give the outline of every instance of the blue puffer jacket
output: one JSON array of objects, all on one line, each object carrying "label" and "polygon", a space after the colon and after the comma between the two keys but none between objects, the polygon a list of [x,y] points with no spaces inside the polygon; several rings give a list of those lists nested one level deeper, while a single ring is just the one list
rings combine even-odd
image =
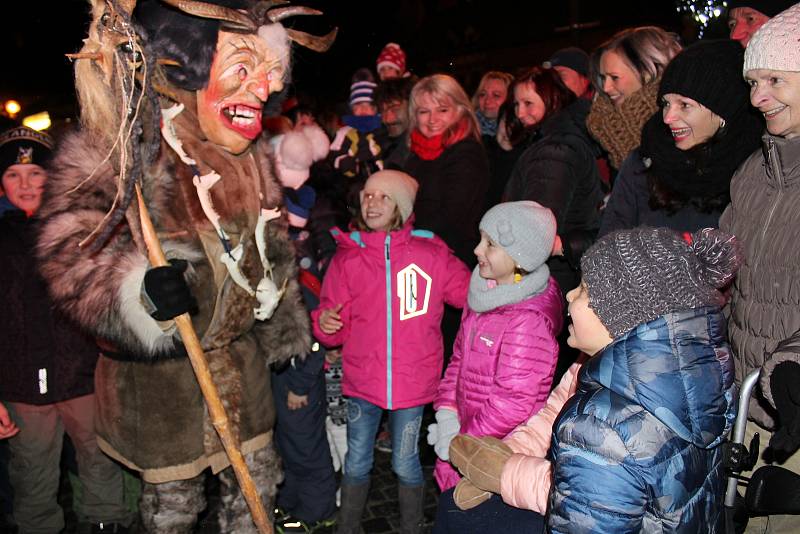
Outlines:
[{"label": "blue puffer jacket", "polygon": [[724,479],[721,444],[731,428],[736,414],[736,388],[733,382],[734,370],[726,337],[725,321],[717,308],[701,308],[666,315],[640,326],[619,338],[584,365],[579,375],[580,385],[555,422],[550,453],[554,468],[548,521],[551,532],[590,533],[722,533]]}]

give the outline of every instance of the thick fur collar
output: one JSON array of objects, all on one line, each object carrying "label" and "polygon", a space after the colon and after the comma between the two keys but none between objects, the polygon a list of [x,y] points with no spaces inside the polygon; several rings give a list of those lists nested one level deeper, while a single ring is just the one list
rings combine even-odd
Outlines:
[{"label": "thick fur collar", "polygon": [[[140,283],[148,264],[147,258],[136,246],[124,219],[101,251],[91,255],[77,245],[97,227],[113,204],[117,189],[116,173],[98,146],[103,146],[88,133],[76,133],[66,137],[51,166],[50,174],[39,215],[43,222],[37,249],[42,276],[48,281],[51,297],[71,318],[98,337],[109,342],[118,350],[154,355],[172,351],[174,344],[170,335],[165,334],[147,313],[131,313],[133,286]],[[167,203],[153,204],[153,220],[162,219]],[[145,194],[152,193],[154,181],[144,183]],[[161,184],[165,192],[171,188],[169,180]]]},{"label": "thick fur collar", "polygon": [[[120,351],[150,360],[172,351],[174,345],[172,333],[150,317],[138,301],[138,294],[144,274],[149,265],[145,252],[139,250],[124,219],[103,248],[91,256],[77,246],[101,221],[112,205],[117,191],[116,174],[89,133],[76,133],[65,140],[53,163],[44,202],[40,213],[43,223],[37,253],[53,299],[69,316]],[[144,194],[156,228],[173,257],[182,257],[194,264],[199,274],[192,287],[199,290],[198,298],[207,308],[207,314],[216,313],[214,281],[209,263],[219,262],[217,258],[207,258],[196,233],[207,229],[207,220],[194,220],[184,200],[192,198],[192,189],[177,181],[191,179],[186,168],[163,144],[160,159],[148,172],[143,185]],[[269,256],[278,285],[287,277],[289,281],[286,296],[271,320],[256,326],[255,331],[268,359],[282,359],[305,352],[309,344],[307,317],[299,297],[293,248],[286,233],[286,222],[284,217],[269,224]],[[282,201],[280,188],[272,173],[273,165],[264,141],[257,149],[245,155],[245,165],[230,177],[250,176],[241,169],[252,170],[261,184],[262,202],[277,207]],[[227,224],[251,233],[256,214],[241,210],[242,214],[228,218]],[[251,301],[242,291],[242,310],[250,311]]]}]

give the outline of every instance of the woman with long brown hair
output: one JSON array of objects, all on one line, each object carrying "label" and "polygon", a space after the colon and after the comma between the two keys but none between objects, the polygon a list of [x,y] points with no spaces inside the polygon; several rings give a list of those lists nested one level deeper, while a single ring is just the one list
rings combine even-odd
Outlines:
[{"label": "woman with long brown hair", "polygon": [[577,268],[579,257],[591,242],[600,224],[599,208],[602,201],[601,183],[596,162],[597,148],[585,130],[586,102],[578,99],[563,83],[555,70],[535,67],[516,79],[512,87],[514,102],[514,118],[508,126],[511,141],[524,142],[528,146],[517,162],[504,194],[504,200],[533,200],[552,210],[557,220],[557,231],[563,246],[563,256],[551,258],[548,265],[564,293],[580,281]]}]

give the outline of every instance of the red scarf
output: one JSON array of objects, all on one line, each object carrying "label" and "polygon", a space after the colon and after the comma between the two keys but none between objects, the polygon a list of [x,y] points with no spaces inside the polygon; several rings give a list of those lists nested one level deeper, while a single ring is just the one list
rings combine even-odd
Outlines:
[{"label": "red scarf", "polygon": [[410,149],[419,157],[423,160],[429,161],[437,159],[444,152],[443,134],[427,138],[416,129],[411,132],[411,144]]},{"label": "red scarf", "polygon": [[441,134],[429,138],[420,133],[418,129],[413,130],[410,137],[411,143],[410,149],[419,157],[423,160],[429,161],[437,159],[442,154],[445,149],[462,140],[465,138],[468,130],[468,124],[467,119],[463,119],[459,123]]}]

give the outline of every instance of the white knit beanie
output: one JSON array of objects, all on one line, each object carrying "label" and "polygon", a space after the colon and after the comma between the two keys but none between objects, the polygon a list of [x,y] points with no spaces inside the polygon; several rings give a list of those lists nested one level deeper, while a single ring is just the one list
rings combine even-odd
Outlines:
[{"label": "white knit beanie", "polygon": [[361,201],[363,202],[364,189],[373,188],[381,191],[395,201],[404,223],[413,211],[413,207],[418,187],[417,181],[412,177],[404,172],[393,170],[382,170],[371,175],[366,182],[361,193]]},{"label": "white knit beanie", "polygon": [[746,47],[742,74],[746,75],[748,71],[758,69],[766,69],[779,71],[800,72],[800,4],[799,2],[767,21],[753,36]]}]

